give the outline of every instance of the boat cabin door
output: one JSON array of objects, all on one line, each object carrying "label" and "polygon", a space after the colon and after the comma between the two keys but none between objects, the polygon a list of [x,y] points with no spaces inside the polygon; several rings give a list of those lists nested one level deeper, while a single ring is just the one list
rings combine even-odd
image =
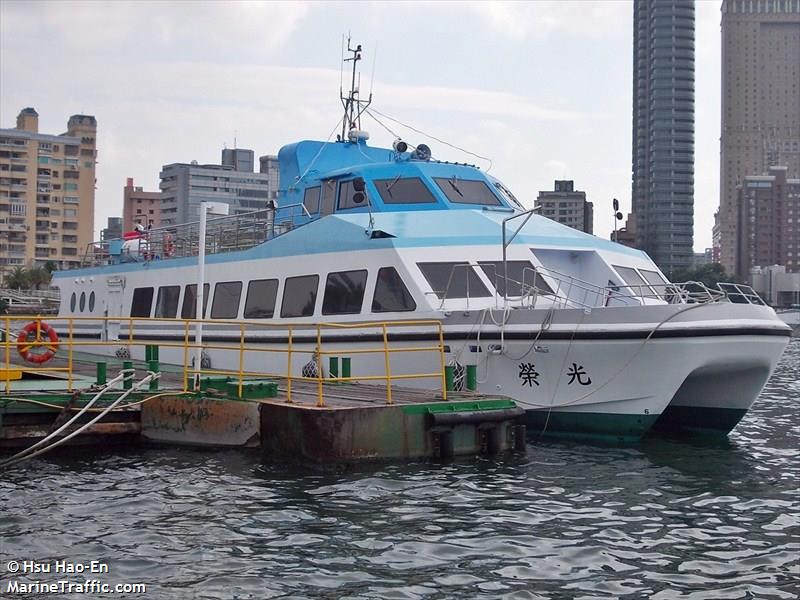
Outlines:
[{"label": "boat cabin door", "polygon": [[123,293],[125,285],[125,277],[114,276],[107,279],[107,287],[105,299],[104,314],[106,318],[104,321],[102,337],[104,341],[115,341],[119,339],[119,335],[123,304]]}]

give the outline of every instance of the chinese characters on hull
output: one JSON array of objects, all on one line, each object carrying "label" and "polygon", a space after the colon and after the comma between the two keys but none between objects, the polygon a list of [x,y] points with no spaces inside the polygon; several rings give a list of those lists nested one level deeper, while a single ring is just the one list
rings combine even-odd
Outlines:
[{"label": "chinese characters on hull", "polygon": [[[527,387],[540,386],[539,378],[540,374],[536,369],[534,363],[527,362],[523,362],[518,365],[519,370],[518,377],[520,379],[522,387],[529,386]],[[584,366],[573,362],[566,374],[568,378],[567,385],[571,385],[576,383],[582,386],[587,386],[591,384],[592,380]]]}]

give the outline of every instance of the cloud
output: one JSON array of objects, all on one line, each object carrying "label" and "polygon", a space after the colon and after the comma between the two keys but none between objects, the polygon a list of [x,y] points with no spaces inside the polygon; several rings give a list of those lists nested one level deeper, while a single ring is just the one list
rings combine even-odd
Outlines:
[{"label": "cloud", "polygon": [[3,2],[1,30],[4,37],[15,34],[19,36],[40,35],[63,50],[76,49],[98,54],[120,54],[134,50],[144,56],[162,53],[167,57],[174,53],[201,52],[209,56],[232,56],[239,59],[256,59],[288,42],[298,24],[309,12],[308,4],[300,2],[248,2],[244,1],[204,2],[187,1],[181,2],[144,1],[134,2],[19,2],[10,0]]},{"label": "cloud", "polygon": [[594,2],[554,0],[548,1],[541,0],[534,2],[465,2],[461,6],[483,17],[491,27],[517,41],[529,38],[546,38],[555,34],[596,38],[615,35],[629,26],[631,10],[628,2]]}]

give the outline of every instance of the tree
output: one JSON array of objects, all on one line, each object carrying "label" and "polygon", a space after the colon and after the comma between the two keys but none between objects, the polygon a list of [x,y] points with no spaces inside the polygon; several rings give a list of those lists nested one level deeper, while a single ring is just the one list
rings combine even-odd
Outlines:
[{"label": "tree", "polygon": [[58,270],[57,264],[53,261],[49,260],[44,263],[43,268],[48,271],[51,275],[54,271]]},{"label": "tree", "polygon": [[10,273],[6,274],[4,283],[6,287],[19,290],[25,288],[25,289],[29,288],[30,284],[27,270],[21,266],[15,266]]},{"label": "tree", "polygon": [[676,282],[680,282],[695,281],[703,283],[706,287],[713,289],[717,289],[717,284],[726,282],[739,283],[742,281],[733,274],[728,274],[723,266],[718,263],[710,263],[687,269],[682,269],[671,272],[669,276],[671,281]]},{"label": "tree", "polygon": [[31,286],[38,290],[43,286],[48,286],[52,278],[51,274],[45,267],[34,267],[28,271],[28,278],[29,286]]}]

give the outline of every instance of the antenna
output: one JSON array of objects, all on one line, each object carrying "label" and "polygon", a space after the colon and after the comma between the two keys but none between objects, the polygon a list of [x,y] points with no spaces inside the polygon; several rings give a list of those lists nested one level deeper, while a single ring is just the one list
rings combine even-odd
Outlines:
[{"label": "antenna", "polygon": [[340,89],[340,96],[344,109],[344,116],[342,122],[342,129],[341,140],[347,139],[347,132],[353,130],[360,130],[361,126],[361,115],[371,103],[372,99],[371,92],[366,102],[359,99],[360,79],[360,73],[357,68],[357,64],[362,58],[361,54],[362,48],[359,43],[355,48],[351,48],[351,40],[348,34],[347,45],[347,52],[353,54],[348,58],[344,58],[342,62],[352,62],[351,88],[346,98]]}]

